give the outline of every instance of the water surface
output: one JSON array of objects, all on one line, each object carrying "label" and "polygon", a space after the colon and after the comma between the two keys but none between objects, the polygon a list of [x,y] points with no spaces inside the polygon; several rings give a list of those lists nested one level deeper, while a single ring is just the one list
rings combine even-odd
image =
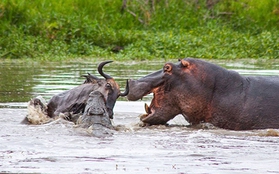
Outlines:
[{"label": "water surface", "polygon": [[[0,63],[0,162],[0,172],[15,173],[192,173],[279,173],[279,145],[278,130],[231,131],[220,129],[212,129],[190,128],[185,125],[189,124],[180,116],[169,122],[170,126],[140,127],[138,115],[144,112],[143,105],[150,102],[151,96],[144,97],[144,101],[128,102],[125,98],[117,101],[114,111],[114,124],[118,129],[113,136],[102,138],[91,137],[85,132],[76,128],[67,121],[59,120],[43,125],[24,125],[20,123],[27,113],[26,106],[30,98],[40,95],[49,100],[53,95],[76,86],[83,82],[81,75],[88,73],[98,75],[96,68],[98,63],[93,61],[41,62],[31,62],[5,61]],[[137,62],[115,62],[105,67],[104,71],[114,77],[124,91],[125,79],[138,78],[161,68],[166,61],[149,62],[151,61]],[[279,74],[278,62],[259,60],[235,60],[233,61],[215,61],[213,62],[231,70],[235,70],[244,75],[263,75],[267,76]]]}]

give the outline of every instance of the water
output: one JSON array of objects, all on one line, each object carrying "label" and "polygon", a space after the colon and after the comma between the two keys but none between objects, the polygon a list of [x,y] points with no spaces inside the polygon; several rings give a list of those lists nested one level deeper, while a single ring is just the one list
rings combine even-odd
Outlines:
[{"label": "water", "polygon": [[[93,61],[48,62],[27,63],[16,61],[0,62],[0,162],[0,173],[9,173],[192,173],[279,173],[279,145],[279,130],[232,131],[220,129],[207,129],[189,128],[186,121],[180,116],[171,121],[169,126],[139,127],[139,114],[144,113],[143,102],[150,102],[151,96],[144,97],[144,101],[128,102],[125,98],[117,101],[114,111],[114,124],[118,129],[113,136],[102,138],[89,137],[86,132],[75,128],[70,122],[59,120],[43,125],[24,125],[20,123],[27,113],[26,109],[27,101],[34,96],[41,95],[48,100],[53,95],[73,87],[84,81],[80,76],[87,73],[98,74],[96,70],[97,63]],[[124,90],[126,78],[138,78],[161,68],[165,62],[147,62],[115,62],[105,67],[104,71],[114,77]],[[214,61],[218,64],[246,75],[279,75],[278,62],[270,61],[238,60],[236,61]]]}]

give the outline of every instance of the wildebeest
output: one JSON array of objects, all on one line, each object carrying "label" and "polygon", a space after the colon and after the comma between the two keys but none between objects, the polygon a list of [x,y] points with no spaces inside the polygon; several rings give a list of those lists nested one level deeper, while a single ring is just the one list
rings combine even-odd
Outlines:
[{"label": "wildebeest", "polygon": [[113,109],[116,101],[119,96],[126,96],[129,91],[127,81],[125,92],[121,93],[119,86],[113,78],[107,74],[105,74],[102,69],[105,67],[103,66],[113,61],[106,61],[99,64],[98,71],[105,79],[101,79],[93,75],[89,74],[84,76],[86,79],[84,83],[74,88],[53,96],[47,104],[39,98],[35,98],[30,101],[28,106],[29,108],[29,112],[25,120],[35,124],[40,124],[46,122],[51,119],[57,117],[62,114],[65,117],[71,121],[75,121],[77,119],[72,117],[73,115],[82,114],[87,104],[88,99],[92,91],[98,91],[103,97],[105,105],[106,113],[112,120],[113,116]]}]

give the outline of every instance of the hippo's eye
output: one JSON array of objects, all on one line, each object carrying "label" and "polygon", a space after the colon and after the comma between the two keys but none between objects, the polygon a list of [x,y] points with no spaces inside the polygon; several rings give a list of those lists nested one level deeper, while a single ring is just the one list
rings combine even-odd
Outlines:
[{"label": "hippo's eye", "polygon": [[164,69],[164,72],[170,72],[172,69],[171,65],[167,64],[166,64],[163,69]]},{"label": "hippo's eye", "polygon": [[110,83],[107,83],[106,86],[107,89],[111,89],[112,87]]}]

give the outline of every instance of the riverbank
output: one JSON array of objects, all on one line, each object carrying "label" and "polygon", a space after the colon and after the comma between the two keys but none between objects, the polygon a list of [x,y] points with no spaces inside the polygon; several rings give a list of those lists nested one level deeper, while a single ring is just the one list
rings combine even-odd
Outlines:
[{"label": "riverbank", "polygon": [[182,57],[192,57],[214,59],[254,58],[269,59],[279,58],[279,3],[275,0],[263,1],[259,0],[249,1],[242,0],[236,1],[225,0],[220,2],[212,0],[204,2],[194,1],[159,1],[151,0],[146,3],[139,1],[116,1],[106,0],[102,1],[94,0],[88,2],[81,0],[57,0],[41,1],[3,0],[0,4],[0,58],[18,59],[63,60],[78,57],[99,57],[117,60],[141,60],[168,59]]}]

